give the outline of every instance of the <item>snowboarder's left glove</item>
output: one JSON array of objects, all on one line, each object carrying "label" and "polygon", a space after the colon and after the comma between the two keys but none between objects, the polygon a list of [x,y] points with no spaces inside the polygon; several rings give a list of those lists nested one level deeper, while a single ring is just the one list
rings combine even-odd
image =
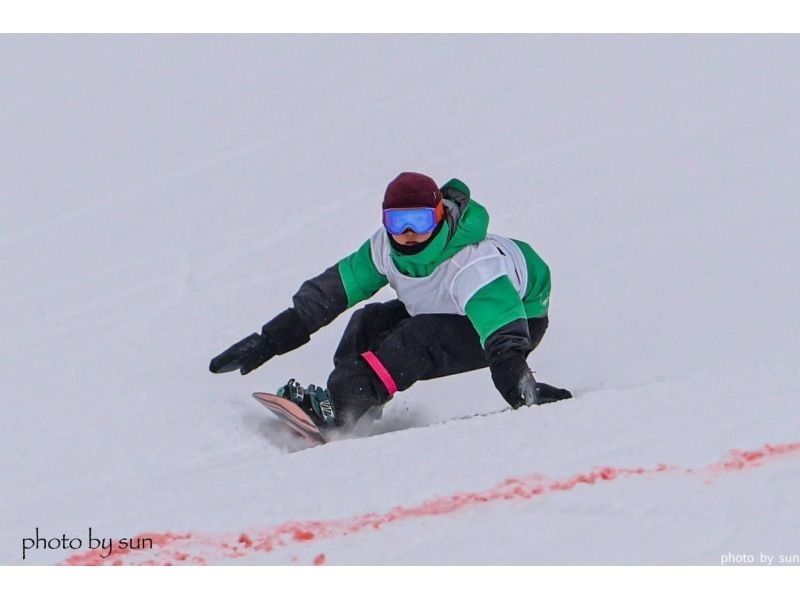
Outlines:
[{"label": "snowboarder's left glove", "polygon": [[514,356],[494,363],[490,366],[492,378],[496,387],[509,405],[514,409],[524,406],[528,406],[538,404],[536,381],[524,357]]},{"label": "snowboarder's left glove", "polygon": [[238,342],[213,359],[210,364],[210,371],[216,374],[239,370],[244,375],[259,367],[275,355],[263,334],[254,333]]}]

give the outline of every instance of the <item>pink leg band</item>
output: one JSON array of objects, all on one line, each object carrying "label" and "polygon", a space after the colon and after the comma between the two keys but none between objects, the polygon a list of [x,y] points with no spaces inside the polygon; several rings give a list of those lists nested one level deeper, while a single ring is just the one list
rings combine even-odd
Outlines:
[{"label": "pink leg band", "polygon": [[361,355],[367,362],[386,387],[389,393],[390,397],[396,393],[398,389],[396,384],[391,375],[376,355],[371,351],[367,351]]}]

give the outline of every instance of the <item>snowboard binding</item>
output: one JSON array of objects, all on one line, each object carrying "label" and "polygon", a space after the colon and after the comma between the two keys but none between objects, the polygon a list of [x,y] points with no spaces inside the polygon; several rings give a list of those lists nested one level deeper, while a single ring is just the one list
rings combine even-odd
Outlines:
[{"label": "snowboard binding", "polygon": [[312,384],[305,388],[292,377],[288,382],[276,391],[277,396],[291,401],[299,406],[314,422],[321,430],[334,428],[338,426],[335,405],[329,391],[323,388]]}]

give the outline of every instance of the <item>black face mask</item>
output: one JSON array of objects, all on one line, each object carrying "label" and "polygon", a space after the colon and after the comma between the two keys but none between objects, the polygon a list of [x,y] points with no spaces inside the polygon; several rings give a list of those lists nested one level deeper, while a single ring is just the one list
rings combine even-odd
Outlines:
[{"label": "black face mask", "polygon": [[393,237],[387,232],[388,238],[393,249],[399,253],[405,255],[415,255],[423,251],[434,239],[439,234],[444,224],[445,220],[444,217],[434,230],[429,239],[422,243],[414,245],[403,245],[395,241]]}]

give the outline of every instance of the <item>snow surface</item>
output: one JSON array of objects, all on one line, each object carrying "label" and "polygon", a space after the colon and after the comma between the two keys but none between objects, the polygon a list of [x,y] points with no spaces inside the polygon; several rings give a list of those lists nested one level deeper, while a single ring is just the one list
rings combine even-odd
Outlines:
[{"label": "snow surface", "polygon": [[[0,564],[119,562],[267,564],[720,564],[725,554],[800,554],[800,337],[798,259],[800,255],[800,37],[662,36],[408,36],[314,37],[300,36],[0,37],[0,251],[3,499],[0,511]],[[541,380],[572,388],[579,398],[555,405],[443,422],[504,407],[486,371],[418,384],[389,403],[375,435],[302,450],[249,395],[256,390],[272,391],[289,377],[324,385],[348,311],[296,352],[275,359],[247,377],[209,374],[208,360],[285,308],[299,284],[357,248],[377,226],[385,183],[405,169],[464,179],[491,214],[491,232],[528,240],[552,267],[551,329],[529,361]],[[85,550],[89,526],[97,537],[152,539],[154,550],[115,552],[106,559]],[[31,549],[22,561],[22,544],[38,527],[41,537],[81,538],[81,550]]]}]

